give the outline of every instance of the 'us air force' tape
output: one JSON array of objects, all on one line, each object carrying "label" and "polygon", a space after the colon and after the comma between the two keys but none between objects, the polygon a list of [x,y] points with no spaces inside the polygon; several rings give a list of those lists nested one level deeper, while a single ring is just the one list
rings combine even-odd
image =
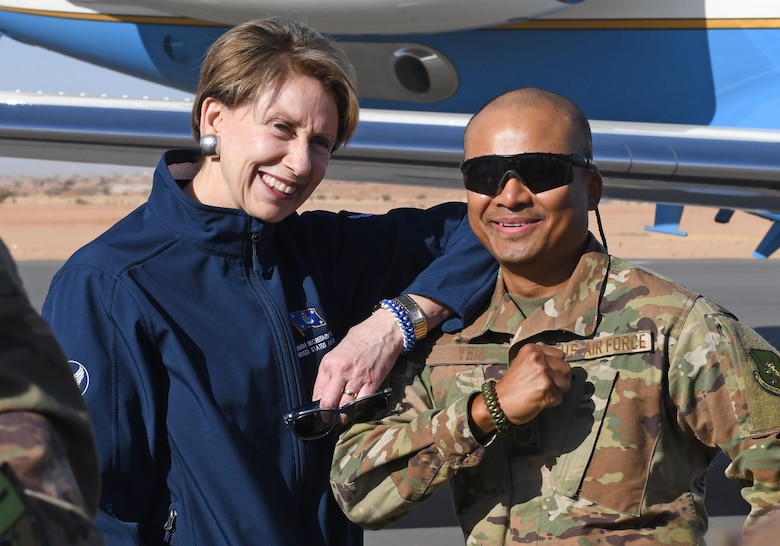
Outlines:
[{"label": "'us air force' tape", "polygon": [[652,332],[648,331],[639,331],[630,333],[610,335],[593,339],[579,340],[561,343],[556,346],[566,353],[565,360],[570,361],[594,359],[621,354],[625,354],[651,352],[653,348]]},{"label": "'us air force' tape", "polygon": [[[622,334],[615,334],[594,339],[576,340],[555,345],[566,354],[565,360],[569,361],[594,359],[621,354],[640,353],[653,351],[653,336],[651,331],[640,331]],[[509,347],[504,344],[468,344],[464,345],[446,345],[433,347],[426,361],[426,366],[432,366],[462,362],[477,364],[506,364],[509,359]]]}]

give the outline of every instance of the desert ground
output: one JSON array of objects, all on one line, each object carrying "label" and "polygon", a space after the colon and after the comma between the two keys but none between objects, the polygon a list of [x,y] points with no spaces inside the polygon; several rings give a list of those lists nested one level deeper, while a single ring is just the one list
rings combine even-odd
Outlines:
[{"label": "desert ground", "polygon": [[[93,239],[121,218],[146,200],[150,187],[151,173],[128,178],[90,176],[64,179],[0,179],[0,235],[16,260],[64,260],[78,248]],[[687,206],[683,214],[680,229],[689,233],[684,237],[645,231],[644,226],[653,224],[654,208],[652,204],[610,200],[604,200],[599,206],[610,252],[627,259],[690,258],[749,258],[769,227],[770,222],[738,210],[727,224],[714,223],[715,209]],[[346,210],[373,213],[380,213],[395,207],[425,208],[444,201],[464,201],[465,195],[461,188],[450,189],[324,180],[303,209]],[[595,216],[590,228],[597,234]],[[779,251],[769,259],[780,259]]]}]

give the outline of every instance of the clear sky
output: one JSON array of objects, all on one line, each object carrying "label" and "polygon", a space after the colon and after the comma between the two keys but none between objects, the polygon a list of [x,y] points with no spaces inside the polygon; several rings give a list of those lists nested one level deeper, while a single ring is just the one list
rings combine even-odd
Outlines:
[{"label": "clear sky", "polygon": [[[0,91],[42,92],[48,94],[83,94],[95,96],[106,95],[112,97],[141,97],[182,99],[193,97],[179,90],[169,88],[98,67],[37,47],[23,44],[2,35],[0,42]],[[0,157],[0,175],[19,175],[89,174],[93,173],[106,174],[116,173],[129,174],[143,170],[132,167],[20,159]]]}]

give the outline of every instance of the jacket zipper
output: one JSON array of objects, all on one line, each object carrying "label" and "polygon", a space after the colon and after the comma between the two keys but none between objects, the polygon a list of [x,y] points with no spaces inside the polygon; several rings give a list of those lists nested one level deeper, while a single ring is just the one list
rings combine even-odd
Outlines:
[{"label": "jacket zipper", "polygon": [[[287,378],[284,386],[287,392],[287,396],[293,399],[297,398],[296,387],[299,383],[299,379],[295,373],[297,366],[297,355],[292,351],[293,341],[286,333],[284,317],[275,303],[263,282],[256,283],[252,282],[265,304],[272,319],[270,324],[275,337],[280,343],[279,355],[281,362],[283,376]],[[250,237],[252,265],[253,272],[263,274],[258,253],[258,247],[261,236],[261,232],[253,232]],[[298,477],[302,479],[304,472],[304,463],[305,455],[300,442],[292,441]]]},{"label": "jacket zipper", "polygon": [[177,516],[177,511],[174,509],[169,509],[168,517],[164,525],[165,534],[164,539],[165,543],[170,543],[170,542],[175,531],[175,524]]},{"label": "jacket zipper", "polygon": [[260,266],[258,253],[257,248],[260,237],[260,232],[255,232],[251,234],[251,242],[252,264],[252,268],[254,272],[260,271]]}]

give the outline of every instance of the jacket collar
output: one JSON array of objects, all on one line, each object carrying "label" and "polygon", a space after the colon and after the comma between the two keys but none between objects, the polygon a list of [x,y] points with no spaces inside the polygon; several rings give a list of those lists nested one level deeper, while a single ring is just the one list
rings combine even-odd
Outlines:
[{"label": "jacket collar", "polygon": [[155,171],[152,189],[147,205],[151,213],[179,237],[204,251],[232,258],[246,258],[252,251],[253,233],[256,241],[254,250],[261,257],[268,253],[275,229],[275,224],[269,224],[250,216],[242,210],[209,206],[195,202],[183,193],[183,187],[190,182],[198,171],[201,158],[199,151],[194,149],[169,150],[162,157]]}]

